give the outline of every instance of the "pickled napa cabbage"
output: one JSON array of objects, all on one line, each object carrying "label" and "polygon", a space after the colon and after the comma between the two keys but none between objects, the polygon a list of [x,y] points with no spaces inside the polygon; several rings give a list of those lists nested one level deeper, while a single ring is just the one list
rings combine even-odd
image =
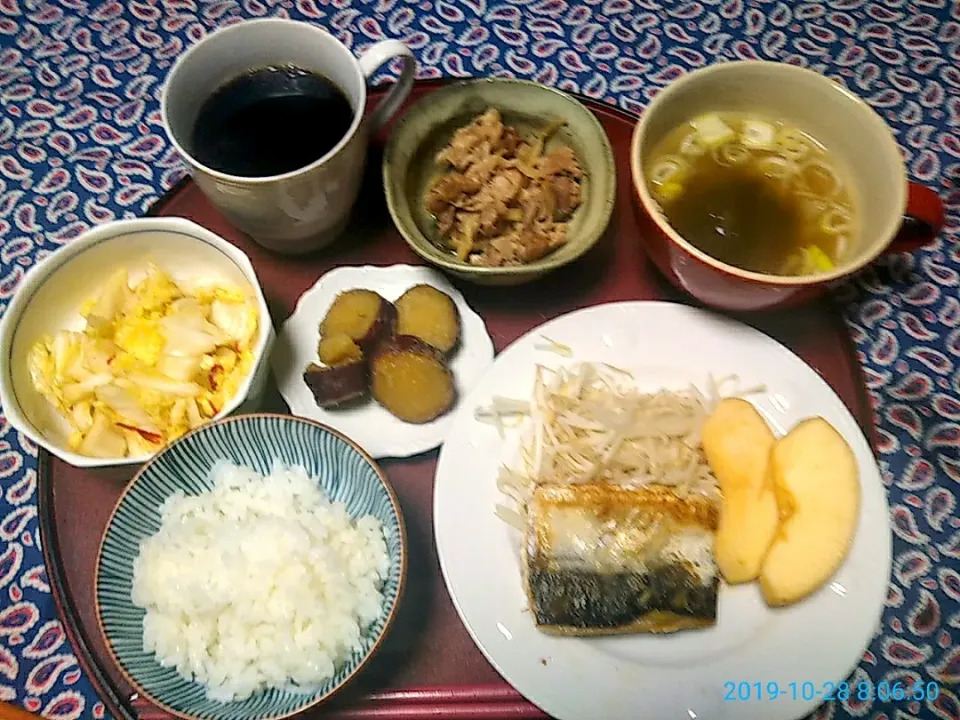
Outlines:
[{"label": "pickled napa cabbage", "polygon": [[221,287],[205,287],[189,291],[177,285],[167,272],[151,264],[144,278],[131,287],[126,268],[115,271],[98,295],[83,304],[80,311],[86,323],[81,331],[64,330],[42,338],[29,351],[28,364],[34,387],[68,422],[71,428],[69,447],[86,456],[109,458],[151,454],[178,437],[211,419],[231,400],[253,367],[252,349],[258,330],[258,307],[239,290]]}]

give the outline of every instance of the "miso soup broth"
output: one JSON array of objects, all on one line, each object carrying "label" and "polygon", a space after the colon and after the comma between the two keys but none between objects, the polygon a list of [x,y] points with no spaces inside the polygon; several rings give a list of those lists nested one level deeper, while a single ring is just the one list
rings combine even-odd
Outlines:
[{"label": "miso soup broth", "polygon": [[644,170],[648,188],[670,224],[687,242],[720,261],[749,271],[787,276],[829,271],[845,260],[858,233],[855,194],[838,162],[814,139],[795,126],[750,113],[712,113],[695,118],[670,132],[654,149]]}]

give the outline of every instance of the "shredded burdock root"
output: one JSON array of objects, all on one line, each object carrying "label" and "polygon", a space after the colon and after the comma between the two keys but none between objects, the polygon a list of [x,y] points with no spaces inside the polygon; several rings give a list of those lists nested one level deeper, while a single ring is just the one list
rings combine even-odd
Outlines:
[{"label": "shredded burdock root", "polygon": [[566,243],[570,216],[581,205],[583,172],[571,148],[562,145],[546,151],[547,142],[566,122],[556,119],[530,138],[521,137],[513,127],[504,125],[499,111],[492,107],[456,132],[450,142],[436,157],[436,164],[444,170],[426,190],[425,208],[435,217],[441,244],[460,260],[482,266],[522,265],[543,257]]},{"label": "shredded burdock root", "polygon": [[[605,483],[634,487],[656,484],[672,486],[682,495],[691,493],[717,497],[718,485],[701,449],[700,429],[705,419],[723,395],[722,388],[738,381],[735,376],[716,381],[712,379],[706,395],[694,386],[682,391],[664,390],[648,393],[640,391],[632,374],[607,364],[586,362],[554,370],[537,366],[532,400],[524,401],[494,396],[491,405],[474,411],[477,420],[495,425],[503,437],[507,427],[515,427],[528,417],[530,421],[521,442],[521,468],[501,467],[497,482],[498,488],[515,507],[497,505],[497,516],[521,530],[525,527],[526,506],[536,486]],[[762,387],[735,393],[739,395],[760,391]]]}]

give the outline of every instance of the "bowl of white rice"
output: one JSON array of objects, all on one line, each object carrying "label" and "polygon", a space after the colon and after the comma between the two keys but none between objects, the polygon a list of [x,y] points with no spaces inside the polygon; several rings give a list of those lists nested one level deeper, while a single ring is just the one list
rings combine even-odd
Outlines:
[{"label": "bowl of white rice", "polygon": [[333,429],[306,419],[283,414],[238,415],[201,427],[168,446],[140,469],[117,502],[102,538],[96,572],[96,609],[100,629],[112,658],[137,691],[172,714],[192,720],[271,720],[296,714],[331,697],[356,675],[379,647],[393,620],[403,589],[407,562],[404,525],[397,498],[384,473],[358,445]]}]

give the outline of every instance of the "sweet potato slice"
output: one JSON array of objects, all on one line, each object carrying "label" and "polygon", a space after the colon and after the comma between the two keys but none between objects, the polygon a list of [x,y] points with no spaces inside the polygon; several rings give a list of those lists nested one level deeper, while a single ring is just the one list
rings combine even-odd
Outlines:
[{"label": "sweet potato slice", "polygon": [[323,366],[311,364],[304,373],[304,380],[314,396],[319,406],[325,408],[335,408],[359,400],[368,394],[369,387],[367,362],[361,359],[333,366]]},{"label": "sweet potato slice", "polygon": [[407,422],[419,424],[428,422],[447,412],[455,402],[456,392],[453,374],[443,361],[442,353],[418,338],[406,335],[398,335],[380,346],[371,361],[371,391],[375,400],[393,415]]},{"label": "sweet potato slice", "polygon": [[354,341],[365,351],[371,351],[380,340],[388,337],[393,333],[396,317],[396,311],[393,305],[374,291],[365,289],[353,289],[339,293],[320,324],[320,332],[323,337],[339,334],[344,334]]},{"label": "sweet potato slice", "polygon": [[343,333],[328,335],[320,339],[318,350],[320,361],[326,365],[332,366],[363,359],[363,353],[359,345],[347,335]]},{"label": "sweet potato slice", "polygon": [[395,303],[397,318],[396,332],[401,335],[408,335],[416,337],[447,355],[457,344],[460,334],[460,318],[454,302],[448,295],[429,285],[421,284],[408,289]]}]

